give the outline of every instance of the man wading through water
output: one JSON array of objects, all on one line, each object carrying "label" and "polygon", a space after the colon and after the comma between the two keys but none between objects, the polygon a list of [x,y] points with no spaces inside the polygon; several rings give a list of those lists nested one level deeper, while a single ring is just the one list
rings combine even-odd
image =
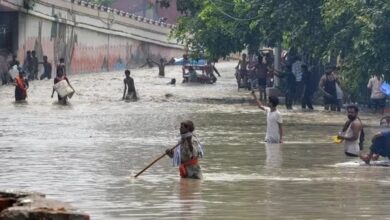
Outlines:
[{"label": "man wading through water", "polygon": [[346,155],[352,157],[358,157],[360,152],[361,149],[362,151],[362,146],[364,139],[364,135],[363,126],[361,121],[358,117],[358,111],[359,111],[357,106],[352,105],[347,107],[348,120],[345,124],[343,130],[339,133],[338,138],[344,141],[344,150]]},{"label": "man wading through water", "polygon": [[361,154],[360,157],[366,164],[370,164],[371,159],[376,160],[381,156],[390,158],[390,132],[389,130],[385,131],[382,131],[376,134],[372,139],[372,144],[370,148],[370,152],[366,155]]},{"label": "man wading through water", "polygon": [[187,120],[187,121],[182,122],[180,126],[180,130],[181,140],[179,141],[180,145],[176,149],[172,150],[168,149],[166,150],[166,154],[171,158],[173,158],[173,166],[179,166],[179,170],[181,178],[201,179],[202,175],[198,160],[203,157],[203,151],[202,146],[197,137],[193,133],[195,129],[194,125],[192,121]]},{"label": "man wading through water", "polygon": [[[134,81],[132,77],[130,77],[130,70],[125,70],[125,74],[126,78],[122,81],[124,81],[124,90],[122,99],[128,101],[136,101],[137,99],[136,91],[135,88]],[[127,91],[127,96],[126,93],[126,89]]]},{"label": "man wading through water", "polygon": [[[68,85],[73,91],[74,94],[75,90],[71,85],[68,78],[65,75],[63,71],[63,68],[57,68],[57,74],[55,79],[54,77],[54,85],[55,85],[61,81],[64,80],[66,81]],[[68,96],[61,97],[59,93],[57,91],[58,97],[58,103],[64,105],[66,105],[68,102]],[[51,98],[53,98],[55,90],[53,86],[52,95],[51,93]],[[70,98],[72,96],[71,94]]]},{"label": "man wading through water", "polygon": [[279,101],[277,97],[271,96],[269,97],[269,101],[268,105],[269,107],[264,106],[256,96],[254,92],[251,93],[256,102],[257,106],[262,110],[266,112],[267,116],[267,129],[266,133],[265,142],[270,143],[282,143],[283,139],[282,118],[280,113],[276,108],[279,103]]},{"label": "man wading through water", "polygon": [[324,95],[324,106],[325,110],[327,110],[336,111],[337,101],[337,96],[336,83],[340,84],[339,80],[335,76],[332,72],[332,68],[331,67],[327,67],[325,71],[325,73],[321,78],[319,84],[319,89]]},{"label": "man wading through water", "polygon": [[29,80],[25,79],[25,73],[21,70],[19,70],[19,75],[15,78],[14,82],[15,86],[15,101],[22,101],[26,100],[27,96],[27,90],[29,86],[28,81]]}]

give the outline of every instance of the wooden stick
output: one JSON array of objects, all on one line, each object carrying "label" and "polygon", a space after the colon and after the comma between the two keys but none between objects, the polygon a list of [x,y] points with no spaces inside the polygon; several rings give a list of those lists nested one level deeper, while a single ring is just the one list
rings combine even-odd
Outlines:
[{"label": "wooden stick", "polygon": [[[166,153],[165,153],[156,159],[151,163],[147,166],[141,171],[134,176],[136,178],[149,168],[158,161],[164,157],[165,157]],[[170,149],[170,151],[172,151],[176,148],[182,143],[180,141],[177,145]]]}]

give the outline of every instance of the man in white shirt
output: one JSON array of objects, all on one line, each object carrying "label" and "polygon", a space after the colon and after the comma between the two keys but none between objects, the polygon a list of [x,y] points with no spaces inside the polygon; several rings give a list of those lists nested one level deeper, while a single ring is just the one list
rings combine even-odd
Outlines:
[{"label": "man in white shirt", "polygon": [[383,92],[382,92],[380,88],[381,88],[383,81],[381,74],[377,73],[369,80],[367,87],[367,88],[371,90],[371,100],[374,110],[375,113],[379,110],[382,114],[385,106],[385,96]]},{"label": "man in white shirt", "polygon": [[269,98],[268,102],[268,106],[264,106],[261,102],[256,96],[254,92],[251,93],[255,100],[258,107],[262,110],[266,112],[267,116],[267,128],[265,140],[268,143],[282,143],[283,141],[283,134],[282,123],[283,121],[280,113],[276,108],[279,103],[279,99],[277,97],[271,96]]}]

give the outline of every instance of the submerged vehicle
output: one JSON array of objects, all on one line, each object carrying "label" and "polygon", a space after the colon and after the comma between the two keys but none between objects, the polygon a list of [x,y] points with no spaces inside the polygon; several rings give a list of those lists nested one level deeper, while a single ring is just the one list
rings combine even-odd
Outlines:
[{"label": "submerged vehicle", "polygon": [[216,76],[214,74],[214,70],[212,65],[210,64],[206,64],[202,65],[198,64],[186,64],[184,65],[183,66],[183,83],[193,83],[210,84],[214,84],[217,80]]}]

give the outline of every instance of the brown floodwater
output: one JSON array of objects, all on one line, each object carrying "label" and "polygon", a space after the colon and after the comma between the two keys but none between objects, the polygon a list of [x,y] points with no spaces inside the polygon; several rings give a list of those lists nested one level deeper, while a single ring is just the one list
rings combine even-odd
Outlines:
[{"label": "brown floodwater", "polygon": [[[56,100],[50,98],[52,81],[32,81],[27,104],[17,104],[13,102],[14,87],[10,86],[0,86],[0,190],[39,191],[52,198],[68,202],[91,215],[92,219],[304,219],[390,219],[390,169],[385,167],[366,166],[359,164],[357,159],[346,158],[343,154],[343,145],[332,144],[331,137],[340,130],[346,118],[343,113],[324,113],[318,105],[315,112],[288,111],[281,105],[280,110],[284,119],[285,143],[281,145],[268,145],[263,142],[265,131],[265,115],[251,103],[248,91],[237,89],[233,75],[235,63],[216,64],[222,74],[215,85],[180,84],[181,67],[168,67],[166,78],[158,78],[158,69],[131,70],[140,98],[138,102],[128,103],[121,101],[124,77],[122,72],[89,74],[70,76],[70,81],[79,93],[71,99],[68,106],[57,105]],[[205,146],[205,158],[201,161],[204,177],[202,181],[179,179],[177,168],[172,167],[170,159],[164,158],[136,179],[132,177],[149,163],[162,154],[166,149],[175,145],[180,121],[187,119],[195,121],[196,131]],[[366,127],[366,150],[373,132],[378,130],[380,115],[362,114],[362,119]],[[166,85],[174,76],[178,81],[176,86]]]}]

